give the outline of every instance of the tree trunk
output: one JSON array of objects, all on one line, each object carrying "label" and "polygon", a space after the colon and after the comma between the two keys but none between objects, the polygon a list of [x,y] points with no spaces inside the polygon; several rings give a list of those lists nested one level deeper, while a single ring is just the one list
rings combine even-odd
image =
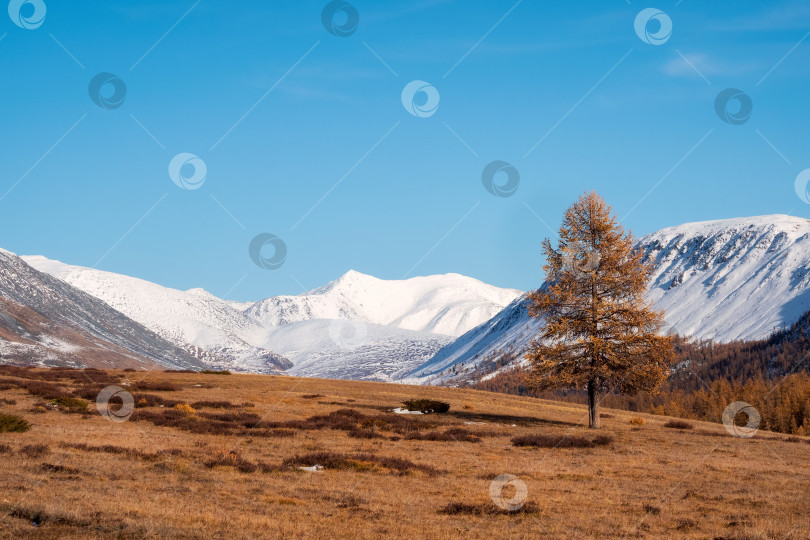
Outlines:
[{"label": "tree trunk", "polygon": [[588,381],[587,386],[589,414],[589,428],[599,429],[601,427],[599,415],[598,394],[596,382],[594,379]]}]

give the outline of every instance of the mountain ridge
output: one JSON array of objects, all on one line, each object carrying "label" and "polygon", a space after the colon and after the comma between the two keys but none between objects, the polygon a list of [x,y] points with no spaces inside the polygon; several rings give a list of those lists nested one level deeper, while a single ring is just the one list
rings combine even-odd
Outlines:
[{"label": "mountain ridge", "polygon": [[[639,238],[635,244],[645,252],[644,260],[654,265],[648,296],[657,309],[665,309],[666,330],[687,337],[720,341],[763,339],[779,327],[793,323],[810,309],[810,220],[780,214],[688,223],[662,229]],[[501,313],[439,350],[435,356],[406,376],[405,381],[416,383],[445,383],[461,377],[484,376],[478,369],[491,370],[497,361],[523,362],[522,355],[540,330],[542,321],[528,317],[528,301],[525,296],[514,302]]]},{"label": "mountain ridge", "polygon": [[[316,358],[322,359],[324,368],[332,376],[365,378],[371,376],[388,381],[393,373],[403,371],[389,359],[398,358],[407,366],[414,367],[458,335],[493,316],[521,291],[498,288],[458,274],[419,277],[406,280],[384,280],[352,270],[319,288],[301,294],[272,297],[256,302],[237,302],[220,299],[200,287],[179,291],[137,278],[67,264],[40,256],[25,256],[30,264],[93,295],[209,364],[221,369],[265,373],[297,372],[295,364],[306,364],[308,375],[319,375],[313,363]],[[340,326],[339,320],[361,322],[366,329],[364,342],[348,349],[339,334],[325,342],[316,334]],[[347,363],[344,372],[339,374],[341,357]],[[295,324],[295,331],[283,327]]]},{"label": "mountain ridge", "polygon": [[88,366],[92,367],[191,368],[202,369],[206,366],[184,350],[166,341],[146,327],[127,317],[99,299],[30,266],[21,258],[6,250],[0,250],[0,347],[0,357],[5,363],[48,365]]}]

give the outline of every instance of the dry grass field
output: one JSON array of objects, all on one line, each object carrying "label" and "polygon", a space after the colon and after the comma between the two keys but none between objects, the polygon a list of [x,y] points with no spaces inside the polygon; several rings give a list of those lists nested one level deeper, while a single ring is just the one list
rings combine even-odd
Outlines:
[{"label": "dry grass field", "polygon": [[[32,426],[26,432],[0,432],[0,534],[4,537],[85,538],[90,537],[151,538],[529,538],[810,538],[810,443],[805,439],[761,432],[751,439],[732,438],[721,424],[668,422],[674,419],[605,409],[601,433],[586,430],[587,410],[575,405],[467,390],[266,376],[146,372],[57,371],[0,369],[0,412],[24,418]],[[137,408],[126,422],[113,422],[96,412],[94,394],[112,383],[131,391]],[[516,512],[499,509],[489,494],[492,480],[507,472],[526,484],[526,503]],[[452,407],[446,414],[400,415],[391,411],[413,397],[448,401]],[[519,482],[512,482],[500,494],[506,499],[521,500]],[[547,446],[515,446],[514,438]],[[301,467],[324,466],[315,472]]]}]

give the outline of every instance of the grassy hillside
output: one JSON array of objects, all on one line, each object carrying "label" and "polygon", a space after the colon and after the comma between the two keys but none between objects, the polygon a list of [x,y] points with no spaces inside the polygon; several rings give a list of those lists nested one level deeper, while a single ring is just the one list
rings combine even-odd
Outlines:
[{"label": "grassy hillside", "polygon": [[[697,422],[680,426],[670,418],[603,409],[605,427],[598,434],[583,428],[588,412],[579,405],[468,390],[266,376],[147,372],[15,370],[0,369],[0,414],[0,448],[0,530],[3,537],[270,537],[415,538],[570,537],[808,538],[807,487],[810,483],[810,446],[807,439],[760,432],[752,440],[731,437],[722,425]],[[111,383],[131,391],[136,407],[128,421],[112,423],[96,411],[94,394]],[[525,504],[515,513],[497,507],[490,494],[493,480],[504,472],[516,476],[526,487]],[[407,415],[390,411],[413,398],[431,398],[451,403],[447,414]],[[502,490],[501,498],[521,502],[521,484],[513,482]],[[513,441],[546,446],[516,446]],[[301,467],[325,466],[315,472]]]}]

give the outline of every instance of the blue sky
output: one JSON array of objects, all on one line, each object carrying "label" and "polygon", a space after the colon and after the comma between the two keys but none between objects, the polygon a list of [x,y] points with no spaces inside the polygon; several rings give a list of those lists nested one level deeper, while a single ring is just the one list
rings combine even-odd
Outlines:
[{"label": "blue sky", "polygon": [[[352,2],[360,17],[356,32],[344,38],[330,34],[320,20],[326,2],[292,1],[73,2],[45,0],[47,15],[39,28],[24,30],[7,17],[0,21],[3,124],[0,140],[0,248],[131,275],[180,289],[202,287],[217,295],[245,301],[317,287],[351,269],[385,278],[457,272],[501,286],[529,289],[542,282],[540,241],[558,226],[562,212],[584,190],[598,190],[636,235],[689,221],[777,213],[810,217],[810,208],[795,195],[793,182],[799,172],[810,167],[808,84],[810,77],[810,6],[806,2],[698,1],[480,2],[462,1]],[[260,233],[273,233],[287,244],[287,258],[278,270],[259,269],[247,252],[251,240]],[[199,189],[183,190],[168,177],[169,162],[179,153],[193,153],[206,163],[207,175]],[[482,186],[481,171],[495,159],[509,163],[521,174],[519,187],[511,197],[495,197]],[[671,17],[673,32],[663,45],[646,44],[633,30],[636,14],[651,6]],[[724,123],[715,112],[715,96],[728,87],[750,95],[754,113],[742,126]],[[418,118],[402,107],[401,92],[413,79],[429,82],[441,97],[435,114]],[[127,86],[124,103],[106,110],[89,99],[88,84],[101,72],[116,74]]]}]

